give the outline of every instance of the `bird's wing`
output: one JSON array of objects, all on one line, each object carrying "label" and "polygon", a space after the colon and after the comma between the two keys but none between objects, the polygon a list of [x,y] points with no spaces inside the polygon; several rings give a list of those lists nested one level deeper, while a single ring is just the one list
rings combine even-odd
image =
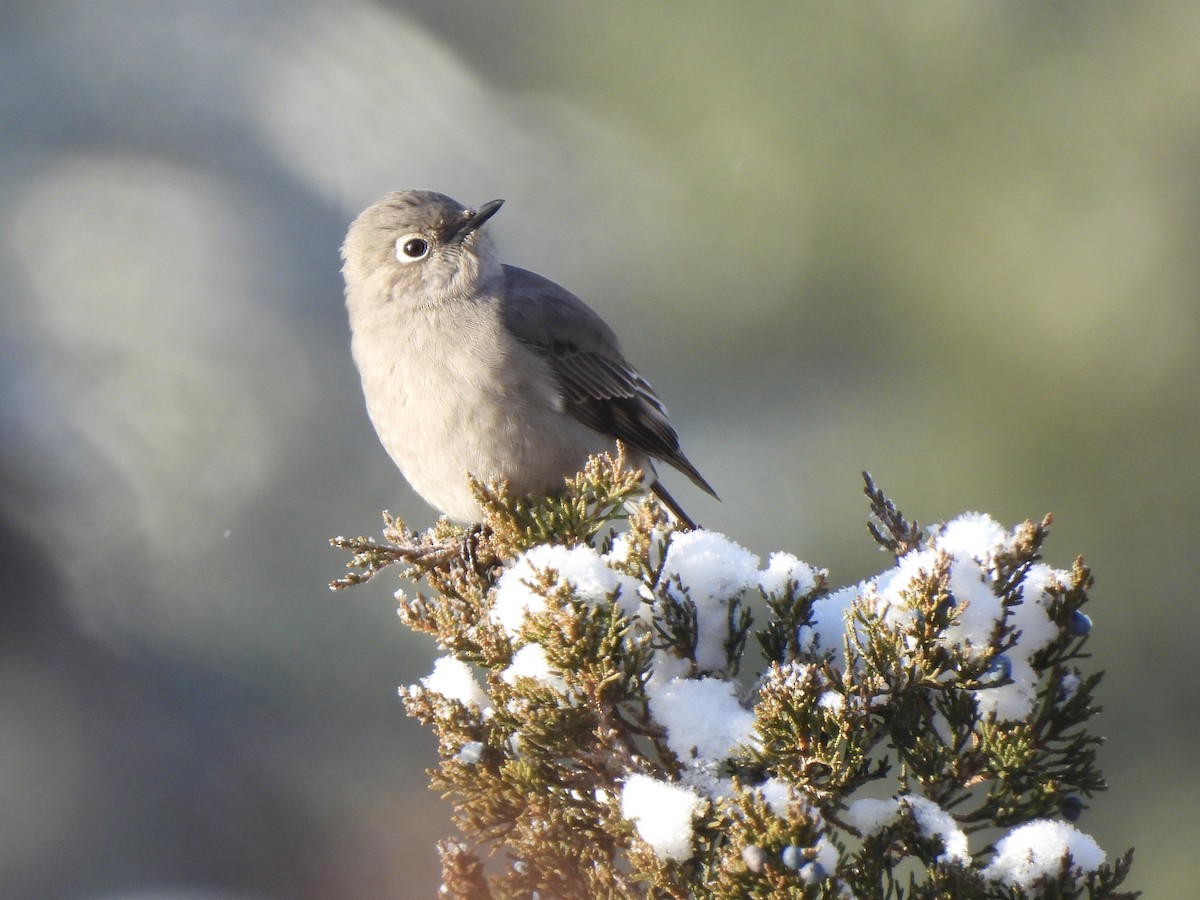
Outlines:
[{"label": "bird's wing", "polygon": [[624,360],[615,334],[583,301],[550,280],[513,266],[505,266],[506,287],[503,313],[506,326],[517,339],[539,352],[556,378],[566,412],[590,428],[622,441],[631,448],[675,467],[715,498],[715,491],[680,451],[678,437],[660,400],[642,376]]}]

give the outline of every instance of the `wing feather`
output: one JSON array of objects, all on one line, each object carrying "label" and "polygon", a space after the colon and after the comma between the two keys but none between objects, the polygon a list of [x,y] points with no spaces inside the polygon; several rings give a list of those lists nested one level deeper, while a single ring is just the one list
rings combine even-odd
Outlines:
[{"label": "wing feather", "polygon": [[557,381],[566,412],[590,428],[620,440],[633,449],[677,468],[708,493],[716,497],[714,490],[680,451],[678,436],[668,418],[664,405],[644,378],[624,359],[615,334],[586,304],[557,284],[525,270],[505,265],[504,321],[515,337],[538,352],[547,363]]}]

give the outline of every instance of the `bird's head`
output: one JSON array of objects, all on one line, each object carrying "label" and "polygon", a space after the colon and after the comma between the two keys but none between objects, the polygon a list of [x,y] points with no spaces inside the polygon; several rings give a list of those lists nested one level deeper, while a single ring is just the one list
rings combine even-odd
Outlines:
[{"label": "bird's head", "polygon": [[492,244],[482,227],[500,208],[504,201],[495,199],[476,208],[467,208],[444,194],[428,191],[405,191],[391,193],[362,212],[351,225],[341,251],[349,298],[360,287],[364,296],[382,303],[434,304],[475,296],[485,284],[501,275],[502,269]]}]

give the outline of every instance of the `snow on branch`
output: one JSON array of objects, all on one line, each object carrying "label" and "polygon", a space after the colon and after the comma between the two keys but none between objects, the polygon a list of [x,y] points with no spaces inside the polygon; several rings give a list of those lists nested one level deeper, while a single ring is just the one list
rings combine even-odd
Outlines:
[{"label": "snow on branch", "polygon": [[401,690],[408,712],[435,731],[441,756],[431,786],[451,799],[461,837],[441,843],[444,895],[450,897],[805,897],[1120,898],[1132,851],[1110,862],[1094,841],[1071,825],[1105,784],[1095,761],[1101,738],[1088,731],[1100,676],[1084,667],[1091,620],[1083,611],[1093,579],[1080,560],[1062,570],[1041,560],[1050,519],[1006,529],[985,515],[972,512],[926,530],[907,520],[867,477],[871,535],[895,558],[892,567],[860,583],[832,590],[827,572],[781,550],[764,561],[723,534],[680,530],[652,500],[639,499],[640,476],[608,456],[593,459],[558,499],[513,499],[501,485],[473,485],[487,518],[471,531],[446,523],[418,535],[385,514],[384,540],[338,538],[356,570],[333,586],[356,584],[393,565],[418,594],[397,593],[402,622],[434,637],[445,653],[429,676]]}]

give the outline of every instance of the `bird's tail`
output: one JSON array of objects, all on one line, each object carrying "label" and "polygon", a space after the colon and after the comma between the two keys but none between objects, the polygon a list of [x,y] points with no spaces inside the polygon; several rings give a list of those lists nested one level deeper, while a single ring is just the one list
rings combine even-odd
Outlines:
[{"label": "bird's tail", "polygon": [[660,481],[655,480],[650,486],[650,493],[669,511],[673,518],[689,530],[697,530],[697,525],[686,513],[678,503],[665,488]]}]

